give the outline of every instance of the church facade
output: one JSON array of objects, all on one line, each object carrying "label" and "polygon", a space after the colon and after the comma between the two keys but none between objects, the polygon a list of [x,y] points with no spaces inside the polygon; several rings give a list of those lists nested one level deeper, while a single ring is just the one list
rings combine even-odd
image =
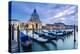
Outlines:
[{"label": "church facade", "polygon": [[31,16],[31,17],[28,22],[27,22],[25,26],[26,26],[27,29],[32,29],[30,30],[35,29],[42,29],[42,24],[39,18],[39,16],[35,8]]}]

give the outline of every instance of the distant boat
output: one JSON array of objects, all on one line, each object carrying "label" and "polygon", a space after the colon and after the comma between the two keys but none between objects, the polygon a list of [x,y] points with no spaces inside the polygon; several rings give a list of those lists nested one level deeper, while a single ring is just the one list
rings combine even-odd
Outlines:
[{"label": "distant boat", "polygon": [[56,35],[60,35],[59,36],[63,35],[67,35],[72,34],[73,31],[68,31],[62,30],[58,30],[56,33]]},{"label": "distant boat", "polygon": [[43,32],[53,36],[61,36],[65,35],[72,34],[73,31],[69,31],[61,30],[52,30],[48,31],[43,31]]}]

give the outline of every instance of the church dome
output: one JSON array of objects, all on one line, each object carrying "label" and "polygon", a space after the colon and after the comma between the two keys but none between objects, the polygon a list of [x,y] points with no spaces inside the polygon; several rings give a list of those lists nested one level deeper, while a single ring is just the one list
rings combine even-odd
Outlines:
[{"label": "church dome", "polygon": [[32,22],[41,23],[40,18],[39,20],[39,16],[35,8],[34,10],[29,21]]}]

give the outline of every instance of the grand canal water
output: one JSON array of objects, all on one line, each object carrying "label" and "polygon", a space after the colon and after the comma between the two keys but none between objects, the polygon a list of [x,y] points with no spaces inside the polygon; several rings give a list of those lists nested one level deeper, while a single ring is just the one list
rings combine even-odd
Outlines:
[{"label": "grand canal water", "polygon": [[[42,44],[35,42],[33,43],[32,48],[33,51],[41,51],[54,50],[64,50],[77,48],[77,41],[75,45],[74,44],[74,35],[73,34],[69,36],[64,39],[64,41],[60,39],[58,41],[52,40],[52,42],[46,43],[40,43]],[[77,32],[76,35],[77,37]]]},{"label": "grand canal water", "polygon": [[[62,40],[63,39],[59,39],[56,41],[57,40],[53,40],[47,43],[40,43],[33,41],[31,42],[33,42],[32,45],[32,51],[43,51],[56,50],[64,50],[77,48],[77,44],[78,46],[77,41],[77,32],[75,33],[76,35],[76,42],[74,44],[74,32],[70,35],[64,36],[66,37]],[[14,38],[17,42],[16,38],[17,40],[17,31],[15,30],[14,32],[15,36],[14,34]]]}]

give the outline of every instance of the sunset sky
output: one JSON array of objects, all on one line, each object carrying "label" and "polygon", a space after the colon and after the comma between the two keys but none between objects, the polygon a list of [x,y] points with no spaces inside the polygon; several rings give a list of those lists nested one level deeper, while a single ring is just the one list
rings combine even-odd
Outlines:
[{"label": "sunset sky", "polygon": [[16,1],[18,2],[14,1],[16,2],[12,2],[11,9],[11,19],[15,19],[26,22],[31,18],[31,14],[33,13],[34,9],[36,9],[40,19],[42,22],[42,23],[47,24],[53,24],[57,22],[61,22],[69,25],[73,25],[74,24],[78,25],[77,20],[78,22],[78,15],[77,17],[78,13],[77,14],[78,10],[76,9],[78,9],[77,5],[65,4],[61,4],[47,3],[38,3],[26,2],[22,2]]}]

